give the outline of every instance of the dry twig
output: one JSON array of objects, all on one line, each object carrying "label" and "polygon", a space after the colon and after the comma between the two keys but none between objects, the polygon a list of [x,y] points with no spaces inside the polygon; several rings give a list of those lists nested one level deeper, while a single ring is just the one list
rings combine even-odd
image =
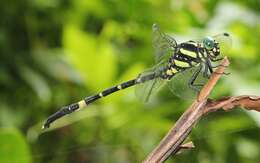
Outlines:
[{"label": "dry twig", "polygon": [[202,89],[197,98],[187,110],[183,114],[179,119],[174,126],[161,141],[159,145],[153,150],[143,162],[144,163],[161,163],[165,161],[170,155],[174,155],[185,147],[188,149],[194,148],[193,144],[186,144],[182,145],[183,142],[187,137],[198,120],[202,117],[211,112],[214,112],[222,108],[227,111],[232,109],[238,106],[244,108],[248,110],[253,110],[260,111],[260,96],[246,96],[228,97],[222,98],[218,100],[209,100],[208,97],[210,93],[225,70],[229,63],[228,59],[225,57],[221,63],[223,66],[218,67],[218,69],[213,73],[211,77],[207,83]]}]

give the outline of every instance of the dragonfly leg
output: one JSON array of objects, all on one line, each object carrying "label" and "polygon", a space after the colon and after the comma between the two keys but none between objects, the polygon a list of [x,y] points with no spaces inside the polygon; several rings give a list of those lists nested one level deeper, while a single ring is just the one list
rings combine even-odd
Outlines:
[{"label": "dragonfly leg", "polygon": [[200,90],[196,87],[201,87],[204,85],[202,84],[195,84],[195,82],[198,76],[202,69],[202,65],[200,65],[199,69],[195,71],[189,81],[189,83],[188,83],[190,88],[196,91],[198,91]]},{"label": "dragonfly leg", "polygon": [[[205,69],[203,73],[203,77],[207,78],[211,78],[210,77],[210,74],[212,74],[213,72],[212,66],[209,60],[207,60],[205,64],[203,65],[205,65]],[[209,74],[208,75],[208,71],[211,73]]]},{"label": "dragonfly leg", "polygon": [[210,61],[207,61],[206,65],[208,68],[211,74],[213,73],[218,74],[230,75],[230,73],[225,73],[227,72],[221,73],[213,72],[213,68],[222,67],[228,67],[221,64],[214,66],[213,67]]},{"label": "dragonfly leg", "polygon": [[209,73],[208,75],[209,67],[206,63],[205,68],[205,69],[203,73],[203,77],[208,78],[210,77]]},{"label": "dragonfly leg", "polygon": [[215,62],[220,61],[224,59],[222,56],[221,58],[215,59],[211,59],[211,61]]},{"label": "dragonfly leg", "polygon": [[[229,67],[221,64],[220,64],[216,66],[211,66],[212,68],[223,67]],[[232,73],[227,72],[229,73],[224,72],[222,73],[213,72],[213,73],[218,74],[230,75]]]},{"label": "dragonfly leg", "polygon": [[216,74],[220,74],[223,75],[221,74],[226,75],[230,75],[232,73],[227,72],[229,73],[223,72],[224,73],[213,72]]},{"label": "dragonfly leg", "polygon": [[[211,61],[214,62],[220,61],[224,59],[223,57],[217,59],[211,58]],[[226,67],[227,67],[227,66],[220,64],[216,66],[211,66],[212,68],[216,68],[221,66]]]},{"label": "dragonfly leg", "polygon": [[[217,68],[222,66],[223,67],[229,67],[221,64],[218,65],[214,66],[210,66],[213,68]],[[212,62],[216,62],[224,59],[222,58],[218,58],[220,59],[211,59]],[[222,74],[228,75],[231,73],[224,73]]]},{"label": "dragonfly leg", "polygon": [[220,64],[219,65],[213,66],[212,67],[212,68],[225,67],[229,67],[224,65]]}]

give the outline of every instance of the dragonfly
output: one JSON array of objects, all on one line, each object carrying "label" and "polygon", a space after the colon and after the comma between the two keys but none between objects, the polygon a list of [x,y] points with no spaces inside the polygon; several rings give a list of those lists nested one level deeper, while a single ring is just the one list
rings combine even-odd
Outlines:
[{"label": "dragonfly", "polygon": [[[231,42],[230,35],[227,33],[223,33],[210,37],[206,37],[199,40],[192,40],[184,42],[178,44],[174,38],[164,33],[157,24],[153,24],[152,30],[153,32],[153,40],[152,38],[156,63],[155,66],[141,73],[135,78],[104,90],[94,95],[86,97],[80,101],[63,107],[53,114],[48,117],[43,126],[43,129],[49,128],[52,123],[58,119],[81,109],[100,99],[118,91],[134,86],[136,86],[136,96],[145,102],[149,100],[150,97],[158,91],[160,87],[166,83],[173,92],[177,92],[180,87],[175,83],[179,83],[187,85],[189,89],[193,90],[197,93],[204,84],[196,82],[199,78],[208,79],[214,71],[213,69],[222,65],[213,66],[213,63],[217,62],[223,59],[220,55],[225,46]],[[186,83],[180,77],[189,78]],[[186,91],[182,90],[182,93]]]}]

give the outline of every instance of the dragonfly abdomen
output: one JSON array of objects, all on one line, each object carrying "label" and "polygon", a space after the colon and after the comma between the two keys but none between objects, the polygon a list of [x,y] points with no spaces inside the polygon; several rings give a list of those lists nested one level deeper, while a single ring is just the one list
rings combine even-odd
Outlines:
[{"label": "dragonfly abdomen", "polygon": [[44,128],[48,128],[52,122],[66,115],[85,107],[86,106],[101,98],[109,95],[113,93],[129,87],[134,86],[134,85],[143,83],[147,81],[152,80],[157,77],[158,77],[156,73],[151,73],[138,78],[127,81],[120,84],[107,89],[97,94],[90,96],[89,96],[82,100],[76,103],[71,104],[67,106],[62,107],[61,109],[49,117],[45,123],[43,127]]},{"label": "dragonfly abdomen", "polygon": [[[50,124],[56,120],[64,116],[80,109],[83,108],[88,105],[101,98],[111,94],[118,91],[132,86],[136,84],[137,84],[136,78],[128,81],[112,87],[105,90],[99,93],[92,96],[87,97],[84,99],[76,103],[71,104],[67,106],[62,107],[61,109],[49,117],[48,118],[43,126],[43,128],[49,128]],[[146,80],[151,80],[150,78]]]}]

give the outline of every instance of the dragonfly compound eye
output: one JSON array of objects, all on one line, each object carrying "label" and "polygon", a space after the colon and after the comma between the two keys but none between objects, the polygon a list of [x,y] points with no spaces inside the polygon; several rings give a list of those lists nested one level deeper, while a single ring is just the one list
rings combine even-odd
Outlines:
[{"label": "dragonfly compound eye", "polygon": [[203,42],[204,47],[208,50],[212,50],[213,49],[215,44],[213,39],[209,37],[208,37],[204,39]]}]

